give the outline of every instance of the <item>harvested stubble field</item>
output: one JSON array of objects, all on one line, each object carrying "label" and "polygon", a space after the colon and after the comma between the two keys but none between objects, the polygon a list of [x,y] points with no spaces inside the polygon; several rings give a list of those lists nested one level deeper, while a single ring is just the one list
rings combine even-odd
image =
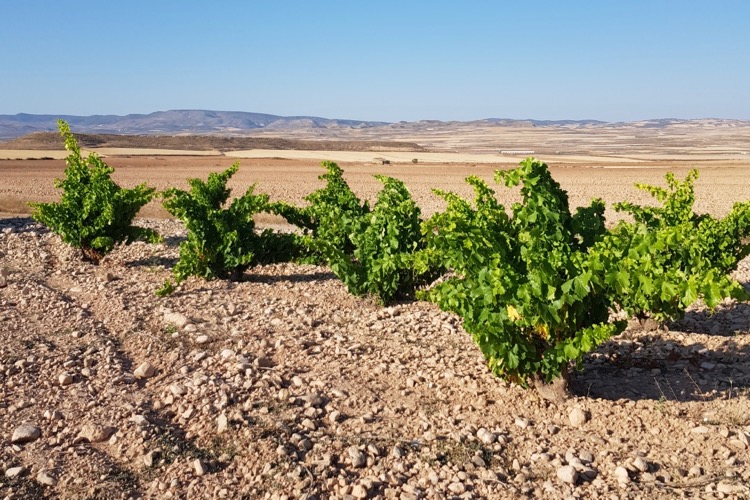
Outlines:
[{"label": "harvested stubble field", "polygon": [[[162,300],[153,293],[170,274],[184,230],[178,222],[158,218],[164,214],[157,205],[148,206],[138,222],[161,231],[165,244],[120,246],[97,267],[80,261],[77,254],[24,214],[27,200],[50,201],[60,196],[51,185],[65,167],[61,160],[0,161],[0,271],[0,439],[1,493],[7,497],[146,498],[608,498],[739,497],[750,494],[750,304],[725,302],[713,315],[696,305],[682,321],[655,330],[636,324],[586,357],[583,370],[572,378],[572,397],[559,407],[490,375],[479,351],[454,317],[427,303],[409,302],[384,309],[351,295],[327,268],[287,264],[250,269],[241,283],[187,281],[175,294]],[[379,186],[370,175],[381,172],[404,180],[427,216],[441,207],[429,188],[437,187],[469,194],[461,179],[473,173],[489,180],[495,167],[483,164],[377,165],[341,161],[356,193],[372,199]],[[632,187],[634,182],[660,183],[666,170],[683,177],[689,165],[639,165],[646,168],[587,168],[573,163],[552,165],[552,174],[570,193],[572,206],[587,204],[590,199],[648,201]],[[231,186],[238,192],[254,182],[274,198],[297,202],[320,185],[316,160],[244,158]],[[186,186],[186,180],[228,167],[234,158],[135,156],[108,158],[121,185]],[[749,166],[712,164],[703,168],[697,184],[697,210],[723,215],[735,201],[750,199]],[[741,263],[735,277],[750,287],[750,258]],[[515,196],[498,187],[499,196],[508,203]]]}]

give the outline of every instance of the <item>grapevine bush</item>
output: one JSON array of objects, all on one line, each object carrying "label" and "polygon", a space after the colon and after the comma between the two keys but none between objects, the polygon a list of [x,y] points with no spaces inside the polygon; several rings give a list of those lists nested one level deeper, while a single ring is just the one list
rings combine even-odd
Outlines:
[{"label": "grapevine bush", "polygon": [[700,215],[694,213],[694,183],[699,173],[693,169],[682,182],[669,172],[666,176],[667,189],[638,183],[637,188],[650,192],[662,205],[643,207],[629,203],[617,203],[615,209],[631,214],[634,221],[623,221],[613,228],[606,239],[595,248],[591,255],[591,267],[605,273],[605,281],[619,306],[633,316],[640,318],[651,317],[658,321],[674,320],[682,317],[686,308],[700,298],[711,308],[727,297],[744,298],[744,288],[728,276],[742,259],[750,253],[750,245],[743,241],[750,235],[750,202],[736,204],[726,217],[718,219],[706,214]]},{"label": "grapevine bush", "polygon": [[121,188],[111,178],[114,169],[106,164],[98,155],[92,152],[84,159],[78,144],[67,123],[59,119],[58,126],[69,154],[66,160],[65,178],[56,180],[55,186],[63,190],[60,202],[31,204],[34,218],[60,236],[65,243],[81,249],[84,258],[97,263],[120,242],[128,243],[137,240],[156,242],[160,236],[153,230],[132,225],[133,220],[140,209],[154,197],[155,189],[142,184],[130,189]]},{"label": "grapevine bush", "polygon": [[290,223],[300,228],[303,233],[301,240],[308,249],[308,261],[326,261],[322,254],[324,246],[340,247],[345,254],[353,253],[354,247],[349,237],[351,221],[357,220],[370,212],[369,203],[360,201],[343,177],[343,171],[335,162],[325,161],[321,165],[327,171],[318,178],[326,182],[324,187],[313,192],[304,198],[308,205],[303,208],[282,202],[270,203],[269,210],[283,217]]},{"label": "grapevine bush", "polygon": [[326,181],[326,185],[305,198],[309,205],[301,208],[281,203],[275,204],[275,211],[304,230],[306,236],[304,240],[311,251],[320,257],[345,284],[352,294],[373,296],[381,303],[389,303],[398,297],[412,294],[421,273],[415,272],[414,254],[423,247],[420,211],[402,181],[390,177],[375,176],[384,185],[371,209],[367,201],[363,202],[353,193],[343,177],[343,170],[334,162],[322,162],[326,172],[319,178]]},{"label": "grapevine bush", "polygon": [[349,240],[351,251],[327,241],[320,241],[320,249],[334,273],[346,284],[350,292],[356,295],[371,295],[384,304],[392,302],[395,298],[412,294],[420,273],[415,272],[414,254],[422,247],[420,209],[414,202],[402,181],[387,176],[375,176],[383,185],[371,213],[344,221],[349,230]]},{"label": "grapevine bush", "polygon": [[[172,272],[177,283],[192,275],[210,279],[222,279],[239,280],[246,269],[259,264],[291,260],[297,251],[294,235],[277,233],[269,229],[257,232],[253,215],[268,210],[269,198],[267,194],[255,194],[255,185],[250,186],[244,195],[234,199],[228,207],[223,208],[232,191],[226,186],[229,179],[238,171],[239,162],[223,172],[210,174],[205,182],[199,179],[189,179],[190,191],[173,188],[163,192],[165,210],[184,222],[188,231],[187,240],[180,244],[180,257]],[[174,285],[168,281],[160,291],[161,295],[171,292]]]},{"label": "grapevine bush", "polygon": [[538,378],[548,383],[563,373],[571,362],[579,362],[583,355],[625,327],[625,322],[610,322],[609,315],[610,296],[601,278],[589,269],[587,255],[589,248],[604,237],[604,205],[599,199],[571,214],[566,193],[552,178],[545,164],[528,158],[515,170],[496,172],[495,180],[509,187],[521,185],[522,202],[513,205],[511,216],[496,199],[494,191],[481,179],[474,177],[467,179],[477,193],[473,205],[455,194],[435,191],[448,202],[446,210],[431,217],[424,225],[427,248],[418,259],[421,265],[440,265],[452,270],[452,276],[420,295],[463,317],[463,326],[475,339],[494,373],[506,379],[525,385]]},{"label": "grapevine bush", "polygon": [[417,258],[417,265],[441,265],[453,271],[444,281],[420,295],[461,316],[466,330],[474,337],[496,375],[525,385],[532,381],[550,382],[564,374],[571,365],[579,365],[583,355],[624,328],[626,322],[613,320],[616,311],[625,311],[629,316],[650,317],[660,320],[680,318],[687,307],[700,298],[711,308],[727,297],[746,298],[743,287],[727,275],[750,251],[750,202],[736,204],[730,214],[722,219],[693,214],[695,170],[682,182],[667,174],[667,188],[639,185],[662,202],[661,206],[643,207],[627,203],[616,204],[617,209],[632,214],[634,221],[622,221],[611,230],[605,229],[604,203],[595,199],[590,206],[570,212],[567,193],[553,180],[545,164],[528,158],[517,169],[496,172],[496,181],[511,187],[521,184],[522,202],[514,204],[510,216],[484,181],[472,176],[468,180],[477,194],[473,205],[452,193],[435,191],[449,203],[445,212],[437,213],[423,225],[428,248]]}]

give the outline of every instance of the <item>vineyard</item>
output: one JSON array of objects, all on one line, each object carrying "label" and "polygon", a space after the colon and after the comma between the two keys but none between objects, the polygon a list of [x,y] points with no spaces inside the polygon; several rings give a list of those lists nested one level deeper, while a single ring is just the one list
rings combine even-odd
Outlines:
[{"label": "vineyard", "polygon": [[[608,225],[602,199],[571,211],[567,195],[542,162],[532,159],[495,175],[499,188],[520,190],[520,201],[505,208],[488,182],[470,176],[474,200],[440,190],[446,209],[425,218],[403,181],[381,176],[382,189],[372,204],[355,196],[336,163],[323,162],[323,187],[307,195],[303,206],[272,200],[253,186],[234,198],[226,184],[240,166],[189,181],[190,191],[172,189],[159,193],[145,185],[123,190],[109,178],[113,170],[94,154],[84,159],[69,128],[60,124],[69,155],[60,202],[35,204],[34,219],[3,220],[0,310],[4,326],[0,372],[3,383],[4,494],[115,497],[122,491],[149,496],[306,497],[340,496],[398,498],[637,495],[655,497],[697,493],[720,496],[747,493],[749,347],[750,201],[740,202],[723,218],[694,213],[696,171],[681,180],[668,174],[665,187],[638,185],[655,199],[651,206],[621,203],[614,207],[629,217]],[[139,208],[156,196],[179,222],[135,220]],[[284,217],[296,230],[286,233],[256,227],[255,216],[263,213]]]}]

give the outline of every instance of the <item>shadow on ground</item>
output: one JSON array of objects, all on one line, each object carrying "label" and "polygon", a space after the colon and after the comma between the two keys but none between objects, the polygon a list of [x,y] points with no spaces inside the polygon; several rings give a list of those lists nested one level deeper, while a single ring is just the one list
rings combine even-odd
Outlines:
[{"label": "shadow on ground", "polygon": [[34,231],[39,232],[41,231],[46,232],[47,228],[43,225],[37,222],[33,218],[26,216],[16,216],[18,217],[0,218],[0,231],[10,228],[14,232],[27,232]]},{"label": "shadow on ground", "polygon": [[744,337],[750,334],[746,332],[730,338],[725,332],[713,334],[703,343],[690,341],[690,333],[686,333],[683,341],[672,338],[663,338],[658,331],[636,333],[630,340],[622,337],[605,343],[584,359],[582,372],[575,373],[571,379],[570,389],[574,395],[611,400],[704,401],[733,397],[750,392],[750,346]]},{"label": "shadow on ground", "polygon": [[687,312],[684,318],[680,320],[669,324],[669,329],[690,333],[696,333],[730,337],[750,331],[750,303],[739,303],[731,307],[721,309],[714,312],[706,310]]},{"label": "shadow on ground", "polygon": [[337,280],[337,276],[331,272],[320,271],[316,272],[300,274],[267,275],[261,274],[253,274],[251,269],[248,275],[248,272],[243,277],[243,282],[272,284],[285,282],[292,283],[306,283],[322,281]]}]

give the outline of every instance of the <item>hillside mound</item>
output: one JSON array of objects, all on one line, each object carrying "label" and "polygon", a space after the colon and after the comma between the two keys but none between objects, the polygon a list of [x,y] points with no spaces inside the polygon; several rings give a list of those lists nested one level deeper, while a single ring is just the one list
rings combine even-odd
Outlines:
[{"label": "hillside mound", "polygon": [[[75,134],[80,146],[88,148],[168,149],[172,150],[203,151],[215,150],[222,151],[232,151],[254,149],[297,150],[350,151],[424,151],[423,147],[415,143],[395,141],[365,141],[349,140],[345,141],[327,140],[304,140],[262,137],[236,137],[191,135],[167,136],[99,134]],[[60,150],[64,149],[59,133],[54,132],[35,132],[10,141],[0,142],[0,149],[19,150]]]}]

